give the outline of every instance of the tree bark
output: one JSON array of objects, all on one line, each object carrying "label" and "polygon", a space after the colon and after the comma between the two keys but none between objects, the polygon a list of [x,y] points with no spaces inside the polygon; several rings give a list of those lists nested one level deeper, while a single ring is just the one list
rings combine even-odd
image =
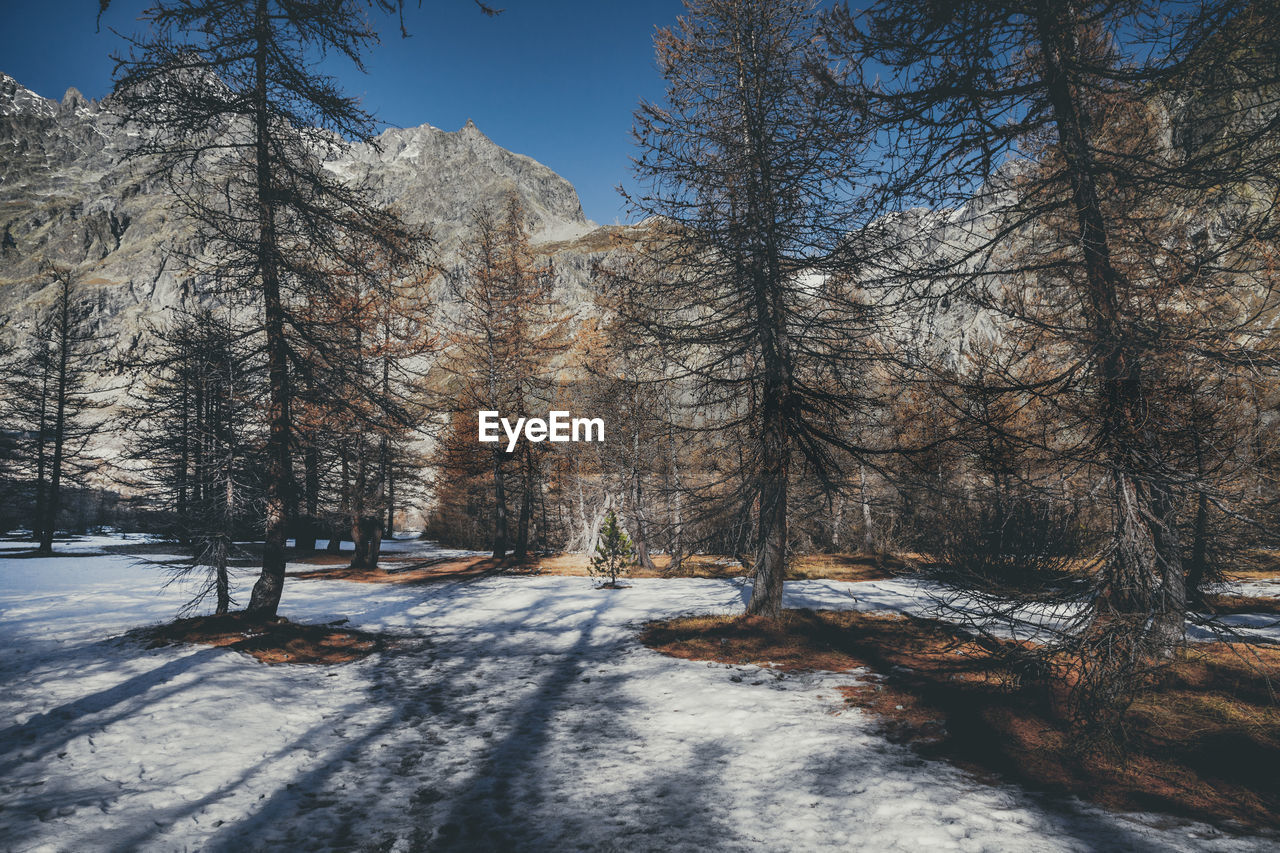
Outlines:
[{"label": "tree bark", "polygon": [[763,448],[764,461],[759,494],[758,533],[752,594],[747,610],[748,614],[773,619],[780,618],[786,565],[788,529],[787,496],[789,473],[789,441],[779,413],[775,413],[766,420]]},{"label": "tree bark", "polygon": [[526,445],[523,454],[523,462],[521,474],[521,500],[517,526],[517,535],[513,558],[513,564],[522,565],[527,561],[529,538],[529,531],[534,497],[533,492],[534,488],[533,463],[531,452]]},{"label": "tree bark", "polygon": [[295,546],[296,551],[315,551],[318,533],[319,453],[315,443],[315,435],[308,435],[304,458],[304,492],[305,514],[297,526]]},{"label": "tree bark", "polygon": [[494,511],[493,558],[502,561],[506,559],[508,544],[508,525],[506,499],[501,451],[496,449],[493,452],[494,498],[495,502]]},{"label": "tree bark", "polygon": [[263,286],[269,385],[269,431],[266,452],[267,461],[265,538],[262,569],[251,595],[248,613],[268,619],[275,616],[282,596],[286,565],[285,548],[291,480],[289,399],[290,393],[284,325],[285,320],[278,273],[274,194],[270,142],[270,115],[268,110],[267,59],[270,26],[267,0],[256,0],[255,109],[258,253],[257,259]]},{"label": "tree bark", "polygon": [[860,492],[863,523],[863,548],[868,553],[876,553],[876,549],[872,513],[867,488],[866,480],[865,465],[860,465]]}]

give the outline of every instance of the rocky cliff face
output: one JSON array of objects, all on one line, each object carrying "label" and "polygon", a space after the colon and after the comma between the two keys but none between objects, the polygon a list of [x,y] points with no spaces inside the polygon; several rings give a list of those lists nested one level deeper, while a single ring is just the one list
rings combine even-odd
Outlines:
[{"label": "rocky cliff face", "polygon": [[570,183],[536,161],[497,146],[469,120],[458,132],[447,132],[425,124],[417,128],[385,130],[372,144],[355,144],[342,156],[325,164],[327,169],[348,180],[368,179],[387,201],[395,204],[408,222],[431,225],[441,250],[451,254],[461,243],[476,211],[485,204],[499,204],[512,190],[520,197],[529,216],[536,242],[571,239],[591,231],[595,226],[584,217],[576,192]]},{"label": "rocky cliff face", "polygon": [[[40,273],[43,259],[86,266],[86,285],[99,304],[103,331],[123,350],[135,344],[147,322],[190,296],[195,282],[176,257],[197,248],[192,228],[170,204],[171,194],[163,180],[150,176],[147,162],[127,156],[140,132],[122,123],[107,109],[70,88],[60,103],[35,94],[7,75],[0,74],[0,325],[11,329],[25,322],[44,301],[48,278]],[[538,162],[495,145],[470,121],[459,132],[448,132],[429,126],[384,131],[372,144],[356,144],[325,167],[351,181],[367,181],[410,222],[432,226],[440,261],[447,266],[456,257],[475,211],[484,205],[499,205],[512,190],[519,195],[531,219],[535,241],[559,259],[560,282],[569,298],[581,300],[591,258],[617,250],[617,237],[590,239],[596,225],[585,218],[573,185]]]}]

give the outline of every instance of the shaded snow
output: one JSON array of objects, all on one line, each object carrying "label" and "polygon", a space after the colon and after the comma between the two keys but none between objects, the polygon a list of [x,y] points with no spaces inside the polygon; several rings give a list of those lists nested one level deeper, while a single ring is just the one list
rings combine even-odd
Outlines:
[{"label": "shaded snow", "polygon": [[[1275,850],[1274,841],[1220,836],[1210,828],[1165,817],[1122,816],[978,782],[949,764],[927,760],[882,738],[861,711],[845,709],[834,687],[855,682],[857,674],[779,675],[767,670],[673,660],[640,647],[633,638],[638,623],[683,612],[738,612],[750,592],[746,580],[635,580],[627,590],[598,590],[584,577],[504,578],[416,587],[321,581],[289,582],[282,614],[311,622],[345,616],[357,627],[400,634],[400,649],[338,668],[266,666],[238,653],[202,647],[149,649],[109,635],[171,616],[183,599],[181,590],[156,591],[163,573],[114,556],[0,560],[0,637],[9,653],[0,662],[0,752],[0,846],[12,850],[624,849],[629,850],[855,849],[878,850]],[[895,582],[857,584],[817,581],[788,584],[787,606],[905,606],[912,593]]]}]

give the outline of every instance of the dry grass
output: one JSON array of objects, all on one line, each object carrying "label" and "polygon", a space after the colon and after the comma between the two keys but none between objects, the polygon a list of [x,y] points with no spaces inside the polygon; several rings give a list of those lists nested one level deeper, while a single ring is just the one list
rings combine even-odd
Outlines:
[{"label": "dry grass", "polygon": [[914,555],[896,556],[860,553],[855,554],[823,554],[801,555],[794,558],[788,568],[787,579],[826,579],[851,582],[883,580],[913,571],[911,560]]},{"label": "dry grass", "polygon": [[1158,811],[1257,829],[1280,826],[1280,711],[1265,675],[1280,673],[1280,649],[1208,644],[1195,646],[1172,663],[1153,692],[1136,703],[1125,717],[1125,749],[1083,749],[1061,714],[1061,691],[1034,685],[1021,686],[983,651],[941,623],[897,615],[794,611],[778,622],[728,617],[693,617],[648,625],[642,636],[645,643],[666,654],[690,659],[771,665],[789,669],[872,670],[863,685],[846,689],[846,702],[877,714],[890,738],[906,741],[930,756],[946,758],[989,778],[1011,780],[1038,790],[1077,795],[1114,809]]},{"label": "dry grass", "polygon": [[[643,569],[635,565],[627,568],[624,578],[655,578],[678,577],[724,578],[741,576],[746,572],[738,562],[728,558],[706,555],[692,555],[685,558],[680,569],[676,571],[670,570],[670,557],[666,555],[657,555],[652,558],[655,565],[654,569]],[[548,557],[541,558],[531,564],[530,569],[537,574],[565,576],[588,576],[589,557],[585,554],[563,553]]]},{"label": "dry grass", "polygon": [[1235,566],[1226,575],[1228,580],[1241,581],[1257,581],[1280,580],[1280,551],[1256,550],[1249,553]]},{"label": "dry grass", "polygon": [[247,654],[266,664],[288,663],[332,665],[359,660],[388,647],[392,641],[379,635],[339,627],[335,625],[308,625],[293,623],[283,618],[268,620],[249,619],[242,612],[219,616],[205,616],[181,619],[132,632],[133,636],[146,641],[152,647],[184,643],[230,648]]},{"label": "dry grass", "polygon": [[[523,565],[503,564],[487,556],[450,560],[431,560],[415,563],[413,559],[384,558],[378,570],[353,570],[346,567],[349,556],[319,554],[290,561],[316,567],[316,569],[288,572],[289,577],[300,579],[336,579],[375,583],[425,583],[480,577],[498,573],[564,576],[588,576],[589,558],[584,554],[565,553],[534,559]],[[873,555],[839,555],[818,554],[796,557],[789,568],[788,579],[829,579],[845,581],[858,581],[886,579],[909,570],[909,564],[902,559]],[[670,571],[668,555],[654,556],[655,568],[651,570],[630,566],[623,578],[732,578],[750,574],[738,561],[715,555],[692,555],[685,558],[679,570]]]},{"label": "dry grass", "polygon": [[1206,597],[1206,602],[1214,615],[1222,615],[1250,613],[1270,614],[1280,616],[1280,599],[1264,597],[1233,595],[1211,595]]},{"label": "dry grass", "polygon": [[[418,561],[408,560],[381,560],[379,568],[373,570],[348,568],[349,558],[336,561],[335,567],[286,572],[287,577],[302,580],[345,580],[363,583],[416,584],[473,579],[503,572],[519,573],[520,569],[512,569],[491,558],[461,558],[463,559]],[[305,563],[323,566],[323,562],[313,562],[309,560]]]}]

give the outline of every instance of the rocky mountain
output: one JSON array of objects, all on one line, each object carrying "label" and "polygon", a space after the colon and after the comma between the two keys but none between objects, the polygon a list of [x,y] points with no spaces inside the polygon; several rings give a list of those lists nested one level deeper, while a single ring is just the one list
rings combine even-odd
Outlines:
[{"label": "rocky mountain", "polygon": [[[171,250],[195,248],[193,230],[171,203],[170,189],[150,173],[145,161],[127,156],[140,131],[119,121],[103,103],[87,100],[74,87],[58,102],[40,96],[0,73],[0,316],[11,329],[29,319],[51,292],[40,265],[46,259],[86,267],[86,285],[98,303],[102,331],[122,348],[133,346],[146,322],[192,295],[197,283]],[[371,144],[355,144],[325,167],[351,181],[367,181],[411,223],[431,225],[440,262],[447,265],[456,257],[474,212],[483,204],[497,205],[514,189],[529,214],[535,242],[554,259],[560,285],[569,302],[586,299],[585,281],[595,258],[621,250],[634,239],[627,228],[599,228],[584,217],[576,192],[569,182],[533,159],[501,148],[470,122],[451,133],[431,126],[386,130]]]}]

